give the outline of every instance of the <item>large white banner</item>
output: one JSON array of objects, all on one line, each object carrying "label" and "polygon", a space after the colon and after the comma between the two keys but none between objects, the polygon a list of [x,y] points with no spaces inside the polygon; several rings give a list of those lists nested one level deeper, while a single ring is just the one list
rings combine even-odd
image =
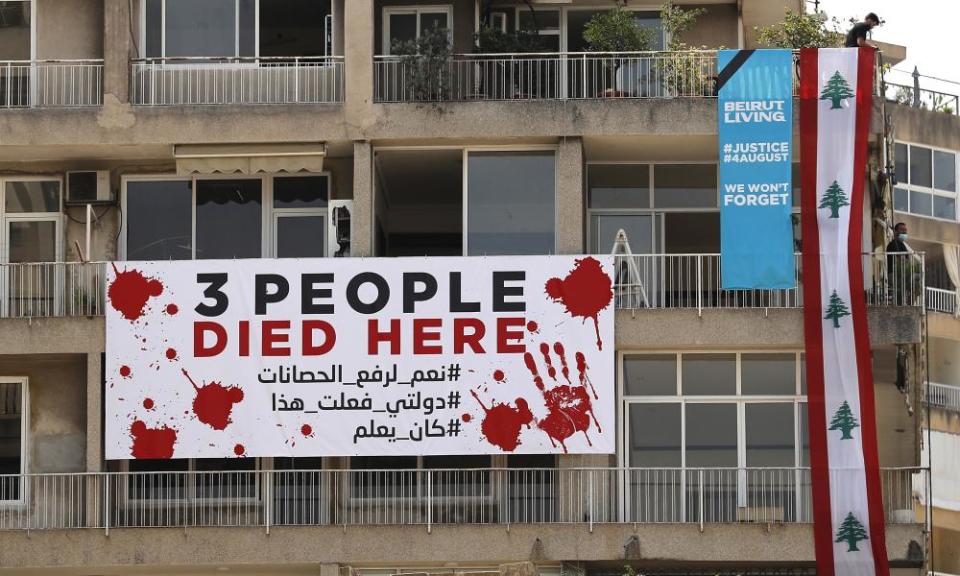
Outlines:
[{"label": "large white banner", "polygon": [[531,257],[242,260],[116,263],[108,276],[106,327],[106,453],[107,459],[379,455],[437,455],[527,453],[613,453],[615,443],[612,257],[535,256]]}]

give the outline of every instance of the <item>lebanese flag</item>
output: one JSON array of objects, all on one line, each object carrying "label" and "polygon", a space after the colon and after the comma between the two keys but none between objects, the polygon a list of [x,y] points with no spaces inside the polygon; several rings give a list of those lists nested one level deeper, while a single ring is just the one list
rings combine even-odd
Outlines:
[{"label": "lebanese flag", "polygon": [[861,249],[868,131],[872,109],[874,50],[870,48],[850,49],[802,49],[800,60],[800,104],[804,302],[804,321],[808,385],[810,446],[816,562],[818,575],[889,575],[878,457],[872,369],[862,267]]}]

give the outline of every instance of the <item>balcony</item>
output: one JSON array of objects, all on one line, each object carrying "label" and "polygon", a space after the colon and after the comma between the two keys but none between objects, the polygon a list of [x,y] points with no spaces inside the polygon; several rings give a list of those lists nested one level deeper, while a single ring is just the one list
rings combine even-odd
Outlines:
[{"label": "balcony", "polygon": [[[647,254],[616,257],[615,303],[617,309],[628,310],[649,309],[691,309],[700,312],[706,309],[734,309],[803,308],[801,256],[795,254],[795,272],[799,287],[787,289],[726,290],[721,287],[721,258],[719,254]],[[62,263],[34,263],[0,264],[0,318],[78,317],[104,315],[107,262]],[[923,253],[874,254],[862,254],[865,279],[865,300],[869,307],[924,307],[926,298],[946,291],[924,290]]]},{"label": "balcony", "polygon": [[[813,522],[809,468],[686,468],[558,468],[524,469],[486,468],[482,469],[384,470],[262,470],[253,471],[38,474],[0,476],[0,530],[51,530],[80,528],[211,527],[330,526],[440,525],[580,524],[592,527],[596,524],[728,524],[733,523],[800,524]],[[890,524],[918,524],[919,503],[914,486],[923,486],[928,470],[921,468],[890,468],[881,470],[885,519]]]},{"label": "balcony", "polygon": [[948,411],[960,413],[960,387],[931,382],[927,384],[927,392],[926,401],[930,407],[941,408]]},{"label": "balcony", "polygon": [[342,56],[324,57],[295,57],[153,58],[132,60],[130,97],[133,104],[147,106],[305,104],[340,104],[344,98],[344,61]]},{"label": "balcony", "polygon": [[97,107],[102,105],[103,81],[103,60],[44,60],[22,61],[0,61],[0,108],[7,109],[34,108],[64,108]]},{"label": "balcony", "polygon": [[492,54],[458,54],[447,60],[431,60],[414,56],[374,56],[375,101],[380,103],[437,101],[546,100],[589,99],[652,99],[713,97],[717,51],[687,51],[683,52],[583,52]]},{"label": "balcony", "polygon": [[926,305],[928,311],[954,315],[957,311],[957,292],[953,290],[949,290],[931,287],[926,287]]}]

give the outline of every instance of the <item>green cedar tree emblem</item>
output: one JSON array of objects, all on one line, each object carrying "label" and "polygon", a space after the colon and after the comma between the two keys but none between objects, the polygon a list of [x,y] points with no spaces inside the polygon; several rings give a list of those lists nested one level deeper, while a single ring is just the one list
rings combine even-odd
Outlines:
[{"label": "green cedar tree emblem", "polygon": [[851,91],[850,86],[840,73],[836,71],[833,76],[829,79],[820,96],[820,100],[831,100],[831,109],[842,109],[841,104],[843,100],[854,97],[855,93]]},{"label": "green cedar tree emblem", "polygon": [[829,208],[831,211],[830,218],[839,218],[839,209],[844,206],[849,206],[848,199],[841,188],[835,180],[825,192],[819,205],[820,209]]},{"label": "green cedar tree emblem", "polygon": [[850,314],[850,312],[843,300],[841,299],[836,290],[834,290],[830,298],[829,304],[827,308],[827,312],[823,319],[833,320],[834,328],[840,328],[839,319]]},{"label": "green cedar tree emblem", "polygon": [[847,401],[844,401],[839,407],[834,415],[828,430],[840,430],[842,433],[841,440],[853,439],[851,433],[854,428],[859,427],[857,420],[852,411]]},{"label": "green cedar tree emblem", "polygon": [[860,551],[856,544],[860,541],[869,539],[866,531],[860,521],[850,511],[838,530],[835,541],[836,543],[845,542],[848,546],[847,552],[853,552]]}]

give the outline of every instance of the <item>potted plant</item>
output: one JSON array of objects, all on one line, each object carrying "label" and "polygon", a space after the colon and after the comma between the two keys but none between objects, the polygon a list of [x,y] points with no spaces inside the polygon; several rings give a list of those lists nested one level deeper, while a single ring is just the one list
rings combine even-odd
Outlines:
[{"label": "potted plant", "polygon": [[484,61],[477,62],[481,72],[477,75],[479,83],[475,91],[475,96],[496,99],[526,97],[526,92],[521,85],[520,78],[536,77],[535,70],[524,70],[525,66],[529,67],[529,63],[522,59],[518,60],[511,56],[504,56],[501,61],[487,56],[501,54],[507,55],[531,53],[543,50],[543,44],[539,35],[533,31],[520,30],[508,33],[485,25],[475,35],[474,51],[478,54],[485,55]]},{"label": "potted plant", "polygon": [[[643,27],[634,16],[633,12],[626,9],[621,2],[614,9],[594,15],[585,25],[583,36],[592,52],[638,52],[650,50],[653,40],[653,30]],[[596,95],[600,97],[627,97],[629,93],[620,89],[618,75],[623,60],[615,58],[601,58],[608,73],[604,75],[604,88]]]},{"label": "potted plant", "polygon": [[448,99],[453,84],[452,50],[449,31],[441,27],[435,27],[423,32],[416,40],[395,43],[391,48],[393,54],[398,55],[403,76],[405,95],[407,99],[417,101],[436,101]]}]

